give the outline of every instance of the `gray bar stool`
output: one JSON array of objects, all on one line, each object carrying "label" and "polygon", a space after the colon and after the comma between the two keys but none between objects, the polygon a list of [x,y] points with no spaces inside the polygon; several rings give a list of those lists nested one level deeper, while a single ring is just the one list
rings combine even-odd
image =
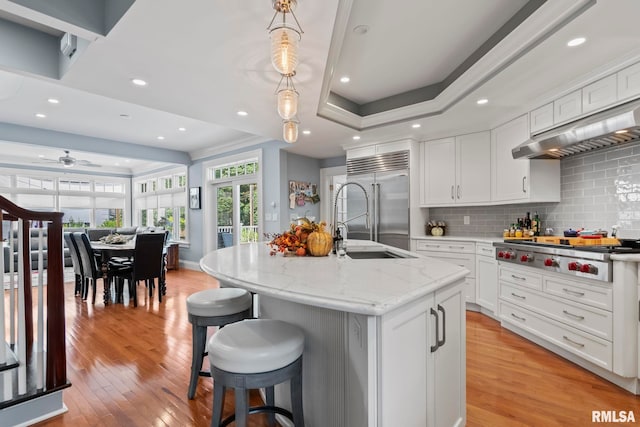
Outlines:
[{"label": "gray bar stool", "polygon": [[188,392],[188,399],[194,398],[199,376],[211,376],[210,372],[201,371],[204,357],[206,356],[205,349],[207,334],[207,327],[214,326],[219,327],[251,317],[252,313],[252,296],[247,290],[236,288],[220,288],[200,291],[190,295],[186,301],[189,321],[192,325],[192,359],[190,381]]},{"label": "gray bar stool", "polygon": [[[269,412],[269,426],[275,425],[275,413],[281,414],[292,420],[296,427],[304,427],[302,399],[302,355],[304,347],[304,334],[298,327],[282,321],[269,319],[251,319],[229,325],[212,336],[207,346],[214,385],[212,427],[225,426],[234,421],[236,426],[245,427],[248,413]],[[274,385],[290,380],[291,402],[292,412],[274,405]],[[235,413],[221,421],[226,387],[235,388]],[[266,406],[249,407],[248,400],[249,389],[265,388]]]}]

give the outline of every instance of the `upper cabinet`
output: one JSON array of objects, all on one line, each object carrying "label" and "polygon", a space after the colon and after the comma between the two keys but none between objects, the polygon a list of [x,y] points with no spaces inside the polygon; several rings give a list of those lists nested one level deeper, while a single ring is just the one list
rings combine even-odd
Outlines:
[{"label": "upper cabinet", "polygon": [[620,101],[638,96],[640,93],[640,62],[624,69],[617,73],[617,96]]},{"label": "upper cabinet", "polygon": [[617,98],[617,75],[611,75],[582,88],[582,113],[586,114],[608,106],[616,102]]},{"label": "upper cabinet", "polygon": [[346,153],[347,159],[351,159],[372,156],[378,154],[383,154],[397,151],[410,150],[411,148],[411,141],[407,140],[400,140],[402,141],[389,142],[348,149]]},{"label": "upper cabinet", "polygon": [[421,146],[421,182],[422,186],[421,199],[421,206],[436,206],[486,204],[491,201],[491,148],[489,131],[424,142]]},{"label": "upper cabinet", "polygon": [[616,73],[609,75],[540,107],[530,112],[529,117],[530,134],[538,134],[555,126],[566,123],[592,113],[632,99],[640,96],[640,62],[623,69]]},{"label": "upper cabinet", "polygon": [[491,131],[492,174],[491,178],[492,186],[492,201],[500,203],[547,202],[560,202],[560,160],[537,160],[513,159],[511,150],[515,147],[529,138],[528,115],[523,115]]}]

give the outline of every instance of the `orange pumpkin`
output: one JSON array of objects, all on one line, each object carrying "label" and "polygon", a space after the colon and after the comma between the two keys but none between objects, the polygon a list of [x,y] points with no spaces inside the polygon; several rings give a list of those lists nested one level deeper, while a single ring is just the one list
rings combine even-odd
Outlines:
[{"label": "orange pumpkin", "polygon": [[309,253],[313,256],[324,256],[328,255],[332,248],[333,243],[333,239],[330,233],[324,231],[324,227],[319,229],[320,230],[310,233],[307,239],[307,249]]}]

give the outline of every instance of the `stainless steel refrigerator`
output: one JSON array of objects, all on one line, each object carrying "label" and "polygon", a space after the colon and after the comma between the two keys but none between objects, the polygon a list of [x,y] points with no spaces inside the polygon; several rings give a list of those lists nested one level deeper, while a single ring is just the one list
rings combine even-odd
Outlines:
[{"label": "stainless steel refrigerator", "polygon": [[[401,151],[347,160],[347,182],[356,182],[363,186],[367,192],[369,205],[368,210],[370,217],[370,228],[366,227],[366,216],[361,216],[349,221],[347,225],[347,239],[354,239],[371,240],[403,249],[409,249],[409,151]],[[356,186],[348,186],[347,190],[346,201],[347,208],[346,217],[351,218],[367,211],[366,197],[363,191]]]}]

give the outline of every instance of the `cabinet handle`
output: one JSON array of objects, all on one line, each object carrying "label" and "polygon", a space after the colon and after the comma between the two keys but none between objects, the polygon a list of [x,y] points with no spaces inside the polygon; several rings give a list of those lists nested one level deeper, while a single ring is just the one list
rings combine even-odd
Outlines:
[{"label": "cabinet handle", "polygon": [[573,291],[566,288],[563,288],[563,291],[568,294],[571,295],[581,297],[585,295],[585,293],[583,292]]},{"label": "cabinet handle", "polygon": [[523,176],[522,181],[522,189],[523,193],[526,193],[526,176]]},{"label": "cabinet handle", "polygon": [[581,348],[585,346],[585,344],[581,343],[579,343],[571,339],[566,336],[563,336],[563,339],[572,344]]},{"label": "cabinet handle", "polygon": [[511,274],[511,277],[518,280],[522,280],[526,281],[527,280],[526,277],[517,276],[513,274]]},{"label": "cabinet handle", "polygon": [[526,296],[522,296],[514,293],[512,291],[511,295],[517,298],[522,300],[526,300]]},{"label": "cabinet handle", "polygon": [[511,313],[512,314],[510,315],[518,320],[522,321],[526,321],[526,318],[521,317],[516,315],[517,314]]},{"label": "cabinet handle", "polygon": [[445,345],[446,341],[446,313],[443,307],[439,304],[437,306],[437,310],[442,312],[442,340],[438,340],[437,345],[438,343],[438,348],[439,348]]},{"label": "cabinet handle", "polygon": [[461,198],[461,194],[460,185],[458,185],[457,188],[457,198],[459,199]]},{"label": "cabinet handle", "polygon": [[451,199],[453,200],[455,199],[454,194],[454,185],[452,185],[451,188]]},{"label": "cabinet handle", "polygon": [[450,250],[451,249],[461,249],[461,250],[465,248],[464,246],[450,246],[452,245],[448,246]]},{"label": "cabinet handle", "polygon": [[435,328],[436,334],[435,341],[435,345],[430,346],[430,350],[432,353],[436,351],[438,349],[439,345],[438,335],[439,333],[439,317],[437,312],[432,308],[430,310],[430,314],[434,316],[435,318]]},{"label": "cabinet handle", "polygon": [[424,245],[425,247],[434,248],[440,248],[440,245]]},{"label": "cabinet handle", "polygon": [[578,320],[583,320],[586,318],[583,316],[578,315],[568,312],[567,310],[563,310],[563,313],[568,316],[574,318]]}]

